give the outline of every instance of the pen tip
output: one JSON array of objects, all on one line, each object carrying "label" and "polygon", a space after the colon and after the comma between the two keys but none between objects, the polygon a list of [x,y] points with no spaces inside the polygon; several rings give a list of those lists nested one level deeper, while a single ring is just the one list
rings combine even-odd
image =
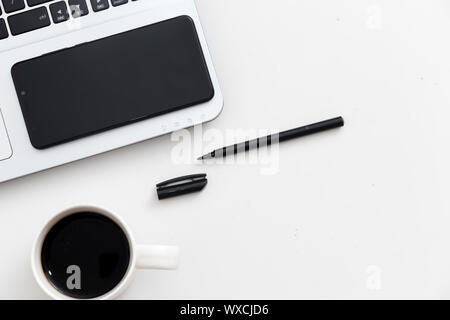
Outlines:
[{"label": "pen tip", "polygon": [[205,160],[209,159],[214,158],[214,153],[210,153],[206,154],[196,159],[199,160]]}]

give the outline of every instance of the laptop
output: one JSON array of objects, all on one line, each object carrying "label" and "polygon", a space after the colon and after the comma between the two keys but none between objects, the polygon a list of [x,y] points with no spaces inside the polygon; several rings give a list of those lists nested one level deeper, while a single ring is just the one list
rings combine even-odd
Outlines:
[{"label": "laptop", "polygon": [[206,42],[193,0],[0,0],[0,182],[40,171],[212,120],[221,112],[223,100]]}]

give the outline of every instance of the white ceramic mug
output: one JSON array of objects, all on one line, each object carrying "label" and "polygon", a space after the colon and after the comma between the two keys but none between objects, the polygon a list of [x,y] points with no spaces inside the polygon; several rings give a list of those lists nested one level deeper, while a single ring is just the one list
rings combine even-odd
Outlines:
[{"label": "white ceramic mug", "polygon": [[176,269],[178,265],[179,253],[178,247],[172,246],[136,245],[129,228],[126,225],[121,218],[107,210],[92,206],[77,206],[65,210],[54,217],[47,223],[38,236],[33,246],[31,257],[32,270],[35,278],[40,286],[51,298],[58,299],[74,299],[74,298],[64,294],[52,285],[44,273],[41,260],[41,252],[43,243],[48,233],[54,225],[62,219],[75,213],[82,212],[88,212],[97,213],[105,216],[115,222],[123,231],[128,239],[130,250],[130,258],[127,271],[120,282],[112,290],[94,299],[111,299],[116,297],[122,293],[130,283],[135,270],[138,269],[152,269],[171,270]]}]

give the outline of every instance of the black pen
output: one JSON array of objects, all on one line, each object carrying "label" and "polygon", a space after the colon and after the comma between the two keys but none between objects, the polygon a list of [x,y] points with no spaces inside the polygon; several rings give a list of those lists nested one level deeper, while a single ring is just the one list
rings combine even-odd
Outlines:
[{"label": "black pen", "polygon": [[308,125],[274,134],[244,142],[217,149],[197,159],[200,160],[223,157],[230,155],[236,154],[240,152],[271,145],[273,143],[281,142],[300,137],[336,128],[344,126],[344,119],[340,116],[335,118],[331,119]]}]

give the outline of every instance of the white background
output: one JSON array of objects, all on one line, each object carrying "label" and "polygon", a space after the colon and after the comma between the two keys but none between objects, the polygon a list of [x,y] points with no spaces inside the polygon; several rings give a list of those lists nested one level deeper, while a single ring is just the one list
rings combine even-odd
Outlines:
[{"label": "white background", "polygon": [[[166,136],[0,185],[0,298],[46,298],[32,278],[29,255],[33,239],[47,220],[62,209],[75,204],[94,204],[110,209],[123,217],[134,232],[137,242],[152,244],[179,244],[183,252],[179,271],[138,271],[134,281],[122,299],[162,299],[231,298],[242,299],[317,298],[450,298],[450,154],[449,149],[450,125],[450,2],[443,0],[345,0],[196,0],[225,99],[225,106],[222,115],[202,129],[287,129],[340,115],[346,119],[345,128],[279,145],[279,171],[273,175],[261,175],[262,165],[178,165],[173,162],[172,152],[176,144]],[[208,172],[209,183],[204,192],[161,202],[157,200],[154,185],[162,180],[196,172]]]}]

